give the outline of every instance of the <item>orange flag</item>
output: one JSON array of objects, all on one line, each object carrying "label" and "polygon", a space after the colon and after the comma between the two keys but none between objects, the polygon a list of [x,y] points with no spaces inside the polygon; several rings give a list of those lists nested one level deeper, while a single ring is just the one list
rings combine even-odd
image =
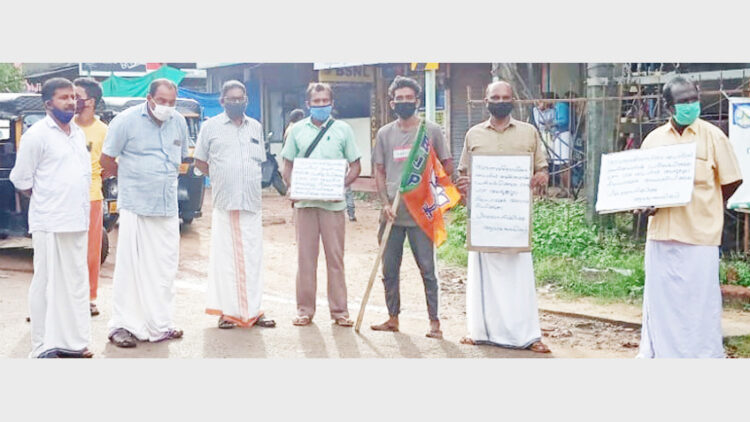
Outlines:
[{"label": "orange flag", "polygon": [[426,132],[424,121],[423,120],[403,171],[400,189],[402,200],[415,221],[436,246],[440,246],[448,238],[443,219],[443,214],[458,203],[460,199],[460,194],[457,188],[453,185],[437,157]]}]

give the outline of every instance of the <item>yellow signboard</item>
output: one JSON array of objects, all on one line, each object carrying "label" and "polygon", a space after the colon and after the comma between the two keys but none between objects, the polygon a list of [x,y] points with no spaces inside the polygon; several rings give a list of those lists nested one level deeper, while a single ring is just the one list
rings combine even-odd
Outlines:
[{"label": "yellow signboard", "polygon": [[374,83],[375,68],[371,66],[352,66],[354,67],[349,67],[330,69],[318,70],[318,78],[319,82],[342,82],[365,83]]},{"label": "yellow signboard", "polygon": [[439,66],[439,63],[411,63],[411,70],[414,71],[438,70]]}]

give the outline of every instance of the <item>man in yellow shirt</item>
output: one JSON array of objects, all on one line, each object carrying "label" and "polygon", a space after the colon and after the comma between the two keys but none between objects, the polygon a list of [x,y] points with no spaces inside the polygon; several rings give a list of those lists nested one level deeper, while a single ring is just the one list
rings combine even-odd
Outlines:
[{"label": "man in yellow shirt", "polygon": [[645,257],[645,280],[641,342],[638,357],[651,358],[724,358],[721,325],[722,301],[719,283],[719,248],[723,226],[723,212],[726,201],[742,183],[742,177],[734,151],[726,136],[719,128],[699,118],[700,112],[699,92],[694,83],[682,77],[677,77],[664,84],[663,95],[672,117],[668,123],[655,129],[646,138],[640,148],[649,148],[688,143],[696,143],[696,156],[694,186],[691,201],[685,206],[635,211],[653,213],[649,220]]},{"label": "man in yellow shirt", "polygon": [[102,89],[100,83],[90,78],[79,78],[74,81],[74,86],[76,101],[76,109],[75,124],[81,128],[85,135],[87,148],[90,152],[92,171],[92,178],[90,190],[90,217],[88,235],[88,252],[87,257],[89,274],[90,294],[90,310],[92,316],[98,315],[99,311],[94,303],[97,297],[98,280],[100,268],[103,227],[103,212],[102,203],[103,197],[100,159],[104,140],[107,133],[107,125],[100,121],[95,114],[95,109],[102,98]]}]

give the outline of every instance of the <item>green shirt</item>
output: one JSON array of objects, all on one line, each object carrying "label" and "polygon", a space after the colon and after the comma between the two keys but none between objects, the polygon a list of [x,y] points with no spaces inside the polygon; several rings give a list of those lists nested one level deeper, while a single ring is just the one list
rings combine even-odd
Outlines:
[{"label": "green shirt", "polygon": [[[316,147],[308,158],[323,159],[346,159],[350,164],[362,157],[356,145],[353,129],[345,122],[335,119],[334,122],[324,135]],[[293,162],[295,158],[302,157],[317,136],[321,129],[314,125],[309,116],[292,126],[281,152],[281,157]],[[344,200],[335,202],[315,201],[298,201],[294,203],[296,208],[316,207],[331,211],[341,211],[346,208],[346,204]],[[325,123],[320,127],[324,127]]]}]

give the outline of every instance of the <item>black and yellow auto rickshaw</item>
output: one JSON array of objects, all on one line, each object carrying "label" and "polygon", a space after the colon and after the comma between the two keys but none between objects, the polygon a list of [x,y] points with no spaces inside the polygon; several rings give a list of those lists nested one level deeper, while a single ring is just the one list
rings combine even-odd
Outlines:
[{"label": "black and yellow auto rickshaw", "polygon": [[[29,199],[17,192],[9,177],[11,171],[15,164],[16,156],[20,143],[22,134],[32,125],[46,116],[46,112],[40,95],[31,93],[0,93],[0,239],[6,239],[12,237],[22,237],[29,238],[28,227],[28,217]],[[103,181],[103,204],[104,210],[101,262],[106,260],[109,250],[109,243],[108,232],[112,230],[117,220],[116,205],[116,185],[111,181]]]},{"label": "black and yellow auto rickshaw", "polygon": [[[189,159],[182,163],[179,170],[178,183],[178,198],[179,216],[184,224],[190,224],[195,217],[200,217],[204,197],[205,183],[205,176],[195,167],[192,159],[202,116],[200,104],[193,99],[178,98],[176,102],[176,111],[185,117],[188,127],[189,141]],[[103,109],[101,118],[106,124],[120,112],[130,107],[141,104],[146,100],[144,98],[128,97],[103,97]]]}]

